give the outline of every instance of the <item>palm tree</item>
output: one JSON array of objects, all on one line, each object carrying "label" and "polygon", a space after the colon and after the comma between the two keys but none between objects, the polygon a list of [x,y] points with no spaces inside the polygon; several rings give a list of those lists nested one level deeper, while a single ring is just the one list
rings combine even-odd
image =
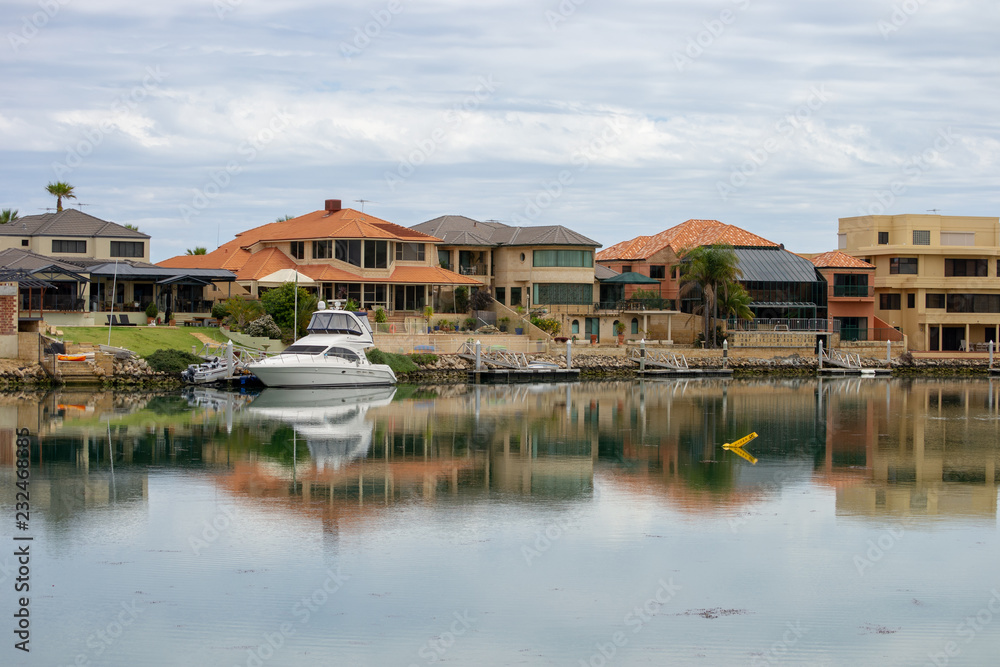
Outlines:
[{"label": "palm tree", "polygon": [[[738,267],[738,259],[732,247],[724,244],[717,244],[709,246],[701,246],[680,252],[682,263],[680,283],[690,289],[696,286],[701,290],[703,301],[704,335],[707,346],[709,338],[709,314],[712,314],[713,326],[718,316],[718,295],[721,287],[735,282],[742,273]],[[712,347],[716,345],[715,327],[712,326]]]},{"label": "palm tree", "polygon": [[49,183],[46,189],[48,193],[56,197],[57,199],[57,212],[63,211],[62,202],[63,198],[68,199],[75,199],[74,186],[64,182]]},{"label": "palm tree", "polygon": [[749,306],[752,302],[752,297],[739,282],[734,282],[723,286],[719,299],[718,306],[722,313],[723,317],[727,318],[731,316],[740,319],[752,320],[755,316]]},{"label": "palm tree", "polygon": [[284,215],[286,216],[279,217],[274,221],[277,222],[282,222],[290,220],[294,219],[293,218],[293,216],[289,215]]},{"label": "palm tree", "polygon": [[208,250],[204,247],[196,247],[193,249],[187,249],[186,254],[189,255],[206,255]]},{"label": "palm tree", "polygon": [[4,209],[0,211],[0,224],[6,224],[15,221],[19,216],[18,210],[14,209]]},{"label": "palm tree", "polygon": [[137,225],[133,225],[133,224],[128,223],[124,225],[126,229],[132,230],[135,231],[139,231],[139,229]]}]

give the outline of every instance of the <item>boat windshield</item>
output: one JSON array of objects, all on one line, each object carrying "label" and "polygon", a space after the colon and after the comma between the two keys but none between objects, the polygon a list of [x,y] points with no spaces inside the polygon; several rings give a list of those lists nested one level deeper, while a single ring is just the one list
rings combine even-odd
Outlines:
[{"label": "boat windshield", "polygon": [[346,312],[326,311],[314,313],[307,328],[310,333],[342,334],[360,336],[364,334],[363,327],[367,329],[366,323],[362,324],[361,320]]},{"label": "boat windshield", "polygon": [[351,362],[359,361],[360,358],[358,354],[351,349],[339,347],[331,347],[326,352],[324,356],[333,357],[339,357]]},{"label": "boat windshield", "polygon": [[317,355],[321,354],[327,349],[327,345],[312,345],[294,344],[282,351],[281,354],[292,354]]}]

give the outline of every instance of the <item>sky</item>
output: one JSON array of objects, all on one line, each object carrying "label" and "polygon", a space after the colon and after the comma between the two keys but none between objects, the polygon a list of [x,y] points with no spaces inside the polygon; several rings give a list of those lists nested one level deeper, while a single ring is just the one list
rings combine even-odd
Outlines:
[{"label": "sky", "polygon": [[0,207],[36,215],[55,205],[44,186],[56,180],[73,184],[82,211],[150,233],[153,262],[202,246],[211,250],[251,227],[321,209],[326,198],[408,227],[448,213],[518,225],[564,225],[606,246],[698,217],[738,225],[800,253],[835,249],[838,218],[860,215],[938,212],[943,215],[1000,216],[999,46],[1000,4],[992,0],[843,0],[839,2],[739,0],[535,0],[426,1],[194,0],[142,3],[131,0],[4,0],[0,7]]}]

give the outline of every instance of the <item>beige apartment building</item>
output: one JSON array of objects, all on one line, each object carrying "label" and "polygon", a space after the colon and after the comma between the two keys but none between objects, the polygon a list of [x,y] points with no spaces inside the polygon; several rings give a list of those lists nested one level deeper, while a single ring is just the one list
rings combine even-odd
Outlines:
[{"label": "beige apartment building", "polygon": [[841,218],[839,222],[838,245],[843,252],[874,265],[875,316],[908,335],[909,348],[917,350],[951,351],[984,349],[989,341],[998,341],[1000,314],[1000,218],[993,217],[902,214]]}]

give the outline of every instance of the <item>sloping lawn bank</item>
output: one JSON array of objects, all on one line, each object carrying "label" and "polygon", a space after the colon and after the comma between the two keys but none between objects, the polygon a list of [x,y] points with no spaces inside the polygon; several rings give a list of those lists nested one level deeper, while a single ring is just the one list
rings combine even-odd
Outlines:
[{"label": "sloping lawn bank", "polygon": [[[228,339],[218,329],[210,327],[199,328],[151,327],[111,327],[111,345],[128,349],[145,358],[157,350],[162,349],[184,351],[190,353],[194,345],[196,350],[202,349],[203,343],[192,334],[196,332],[203,334],[221,343],[225,343]],[[108,344],[108,327],[60,327],[66,342],[73,343]]]}]

